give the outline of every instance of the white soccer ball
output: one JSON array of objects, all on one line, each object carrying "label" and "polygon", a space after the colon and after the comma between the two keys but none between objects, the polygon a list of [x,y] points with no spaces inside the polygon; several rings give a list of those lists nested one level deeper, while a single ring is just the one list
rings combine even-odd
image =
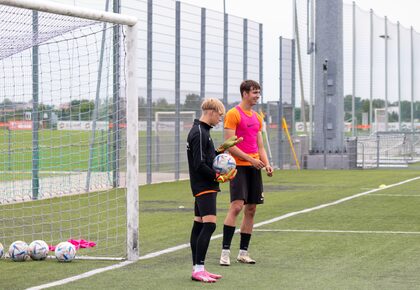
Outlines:
[{"label": "white soccer ball", "polygon": [[74,245],[69,242],[62,242],[58,244],[55,249],[55,255],[58,261],[63,262],[71,262],[75,257],[76,253],[76,249]]},{"label": "white soccer ball", "polygon": [[48,244],[45,241],[41,240],[35,240],[30,244],[28,249],[28,253],[32,259],[33,260],[45,260],[48,254],[49,250]]},{"label": "white soccer ball", "polygon": [[1,259],[4,253],[4,248],[2,244],[0,242],[0,257]]},{"label": "white soccer ball", "polygon": [[12,259],[14,261],[25,261],[25,260],[28,255],[28,246],[26,242],[22,241],[15,241],[10,245],[8,253],[11,260]]},{"label": "white soccer ball", "polygon": [[231,170],[236,168],[236,164],[235,160],[231,155],[227,154],[220,154],[216,156],[213,162],[213,169],[217,172],[221,174],[225,174]]}]

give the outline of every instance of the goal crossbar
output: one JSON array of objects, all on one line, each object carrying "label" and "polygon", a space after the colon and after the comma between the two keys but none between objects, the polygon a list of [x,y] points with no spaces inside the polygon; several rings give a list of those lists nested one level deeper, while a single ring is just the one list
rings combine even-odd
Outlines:
[{"label": "goal crossbar", "polygon": [[15,7],[34,10],[44,12],[63,15],[98,21],[106,22],[131,26],[135,25],[137,22],[137,18],[133,16],[125,15],[109,12],[86,8],[78,7],[70,5],[55,3],[50,1],[38,0],[0,0],[0,5]]}]

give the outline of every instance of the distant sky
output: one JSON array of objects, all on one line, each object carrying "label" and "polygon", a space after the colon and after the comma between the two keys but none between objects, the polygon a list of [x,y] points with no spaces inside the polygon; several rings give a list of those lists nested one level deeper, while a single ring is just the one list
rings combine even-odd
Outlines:
[{"label": "distant sky", "polygon": [[[281,36],[289,38],[293,38],[293,0],[260,0],[256,1],[244,0],[226,0],[226,12],[230,14],[254,20],[263,24],[264,34],[264,99],[270,100],[274,100],[278,99],[278,37]],[[389,20],[393,22],[400,21],[401,25],[408,27],[413,26],[416,31],[420,32],[420,2],[417,0],[357,0],[356,3],[359,7],[365,10],[373,9],[376,15],[381,16],[388,16]],[[214,10],[223,12],[223,0],[181,0],[181,1]],[[351,3],[351,1],[345,1],[345,3]]]}]

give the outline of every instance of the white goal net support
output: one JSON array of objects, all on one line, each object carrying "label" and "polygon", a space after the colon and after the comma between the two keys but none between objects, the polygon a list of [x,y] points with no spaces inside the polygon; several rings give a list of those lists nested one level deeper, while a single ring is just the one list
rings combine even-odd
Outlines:
[{"label": "white goal net support", "polygon": [[127,258],[134,261],[138,256],[138,99],[135,84],[136,18],[107,12],[81,8],[44,1],[0,0],[0,217],[0,242],[7,247],[15,240],[23,240],[28,243],[38,239],[45,240],[50,246],[69,240],[84,240],[96,243],[95,247],[79,250],[78,256],[105,258]]}]

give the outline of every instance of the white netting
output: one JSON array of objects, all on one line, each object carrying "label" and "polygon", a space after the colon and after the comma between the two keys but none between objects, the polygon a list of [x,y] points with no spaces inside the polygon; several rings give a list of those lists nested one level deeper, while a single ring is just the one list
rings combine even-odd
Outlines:
[{"label": "white netting", "polygon": [[[124,83],[116,78],[112,57],[116,50],[113,40],[114,25],[73,17],[0,6],[0,204],[0,241],[8,246],[13,240],[24,240],[28,243],[36,239],[42,239],[53,245],[68,239],[84,239],[96,242],[98,246],[90,250],[81,251],[81,254],[118,257],[125,256],[126,235],[125,174],[125,106]],[[121,86],[121,98],[117,98],[112,85]],[[125,65],[123,57],[119,64]]]},{"label": "white netting", "polygon": [[2,29],[0,32],[0,60],[31,47],[34,45],[45,42],[45,41],[82,27],[95,24],[95,22],[93,21],[77,18],[44,13],[38,13],[38,23],[41,24],[37,26],[38,33],[35,38],[33,31],[34,27],[33,22],[33,11],[10,7],[2,6],[1,12],[0,24]]}]

